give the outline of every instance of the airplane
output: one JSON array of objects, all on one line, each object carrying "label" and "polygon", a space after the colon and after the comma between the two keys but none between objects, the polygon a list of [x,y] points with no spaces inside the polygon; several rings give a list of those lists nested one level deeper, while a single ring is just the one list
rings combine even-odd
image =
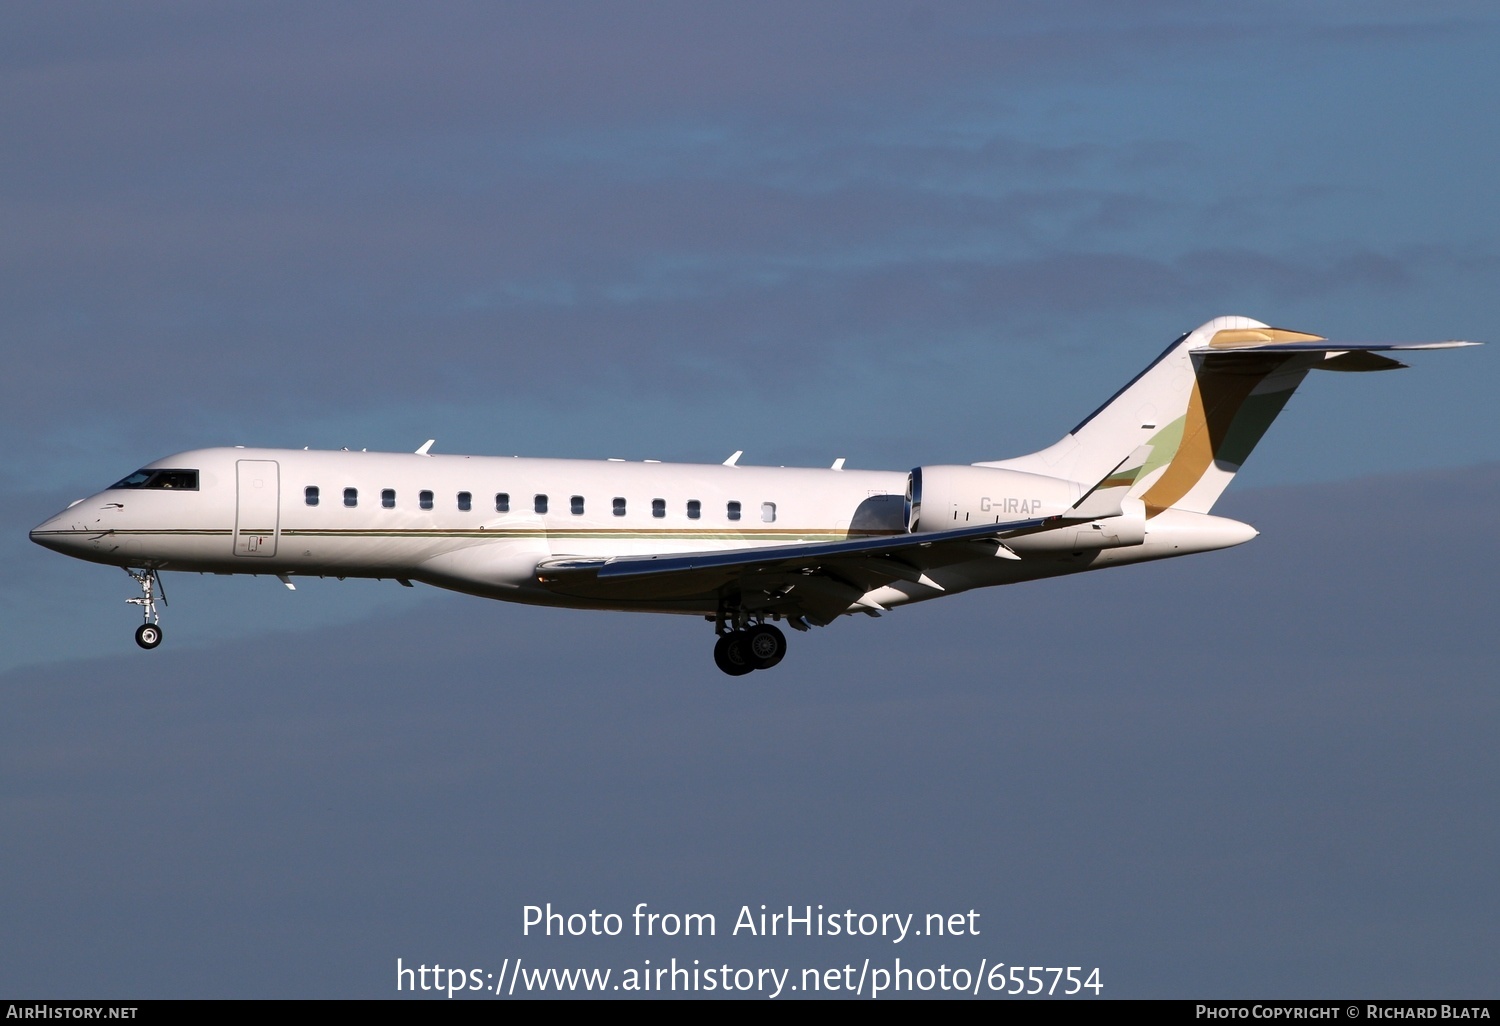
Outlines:
[{"label": "airplane", "polygon": [[1256,538],[1255,528],[1209,511],[1309,370],[1368,372],[1404,367],[1384,351],[1458,348],[1474,342],[1382,343],[1338,342],[1240,317],[1219,317],[1176,339],[1158,358],[1055,444],[1029,455],[965,465],[927,465],[905,472],[844,469],[740,466],[740,451],[718,465],[433,454],[431,439],[413,454],[216,447],[183,452],[147,464],[99,493],[75,502],[30,532],[32,541],[67,555],[124,569],[140,587],[138,646],[154,650],[161,642],[162,571],[273,575],[295,591],[294,576],[359,577],[414,582],[493,599],[560,607],[701,615],[714,626],[716,666],[733,677],[777,665],[788,648],[780,623],[799,630],[970,590],[1221,549]]}]

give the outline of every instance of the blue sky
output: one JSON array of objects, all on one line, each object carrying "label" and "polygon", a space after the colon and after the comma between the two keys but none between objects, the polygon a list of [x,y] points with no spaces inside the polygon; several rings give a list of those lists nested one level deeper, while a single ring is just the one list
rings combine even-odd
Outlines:
[{"label": "blue sky", "polygon": [[[167,647],[136,652],[125,575],[44,553],[24,533],[71,500],[171,451],[216,444],[412,449],[434,436],[439,451],[715,461],[744,448],[744,462],[893,468],[1000,458],[1048,445],[1180,333],[1222,313],[1347,339],[1494,339],[1500,208],[1494,201],[1497,17],[1486,4],[872,3],[749,5],[52,4],[0,10],[0,338],[1,548],[9,564],[0,691],[13,741],[0,798],[23,839],[15,867],[71,866],[30,891],[13,875],[3,896],[43,953],[0,971],[4,993],[219,993],[384,995],[386,958],[489,957],[479,934],[412,900],[350,918],[381,887],[406,888],[432,850],[353,843],[362,831],[422,832],[476,849],[447,868],[451,897],[493,888],[497,921],[551,885],[580,902],[652,893],[721,908],[752,888],[783,901],[984,902],[1021,925],[1008,941],[1127,964],[1118,994],[1370,992],[1364,932],[1434,938],[1460,905],[1411,887],[1404,873],[1489,885],[1465,859],[1494,809],[1493,758],[1440,741],[1494,712],[1475,688],[1484,631],[1391,631],[1414,607],[1493,615],[1489,542],[1437,560],[1406,528],[1471,510],[1457,537],[1488,539],[1498,451],[1490,349],[1426,355],[1400,374],[1318,376],[1299,392],[1235,485],[1262,538],[1235,553],[970,597],[819,631],[747,697],[712,671],[701,623],[544,613],[359,582],[311,582],[294,595],[263,579],[168,578]],[[1201,811],[1208,837],[1233,837],[1245,821],[1209,789],[1271,788],[1287,811],[1263,811],[1252,868],[1211,862],[1197,879],[1230,921],[1278,887],[1307,918],[1325,976],[1276,964],[1235,975],[1252,938],[1203,946],[1212,915],[1165,916],[1149,933],[1164,951],[1199,951],[1198,975],[1134,964],[1112,911],[1133,908],[1115,881],[1193,871],[1148,843],[1125,868],[1104,844],[1061,869],[1014,853],[1090,842],[1081,824],[918,811],[928,793],[996,805],[993,771],[1028,781],[1028,801],[1102,816],[1039,749],[981,753],[1016,707],[1044,718],[1057,751],[1079,755],[1115,736],[1114,786],[1138,796],[1098,836],[1152,830],[1192,847],[1192,823],[1139,798],[1191,768],[1209,727],[1265,717],[1177,807]],[[607,887],[585,826],[601,814],[586,796],[639,755],[660,798],[618,833]],[[1244,654],[1282,645],[1284,599],[1313,593],[1348,631],[1417,678],[1335,658],[1362,645],[1314,633],[1275,666]],[[707,797],[661,777],[673,767],[730,788],[763,858],[739,863],[692,830]],[[191,949],[209,961],[253,947],[194,932],[230,920],[280,944],[256,983],[153,969]],[[1059,889],[1088,880],[1053,926],[1000,898],[977,852]],[[1171,628],[1208,597],[1249,591],[1265,601],[1235,606],[1236,666]],[[371,754],[338,712],[351,712],[397,781],[440,781],[435,809],[384,808],[354,771]],[[512,700],[555,746],[536,766],[457,725],[477,706],[504,720]],[[1332,767],[1309,754],[1300,781],[1262,771],[1255,745],[1291,754],[1357,706],[1361,732]],[[525,782],[537,803],[495,807],[535,844],[506,847],[500,825],[460,829],[482,798]],[[857,758],[806,761],[797,783],[746,769],[809,746],[838,731]],[[631,729],[691,752],[684,766],[598,722],[598,709],[635,697],[648,712]],[[235,818],[187,809],[252,811],[266,833],[264,860],[193,859],[234,849]],[[119,856],[59,824],[111,794]],[[905,723],[908,748],[943,753],[957,717],[967,757],[867,762]],[[1369,856],[1409,827],[1450,837],[1452,854],[1403,849],[1401,866]],[[79,923],[135,921],[145,908],[164,909],[141,951]],[[1406,755],[1413,796],[1384,819],[1373,784]],[[1494,947],[1493,926],[1454,920],[1447,955]],[[1412,987],[1493,995],[1478,966]],[[1358,537],[1335,570],[1305,538],[1321,529]],[[1430,819],[1458,806],[1420,799],[1461,777],[1470,824]],[[813,795],[837,795],[851,832],[822,835]],[[326,906],[256,901],[336,878]],[[1351,841],[1324,836],[1336,768]],[[172,836],[180,865],[160,880],[149,856],[152,836]],[[351,809],[348,833],[317,825],[318,801]],[[269,853],[310,833],[322,841],[284,863]],[[445,722],[473,749],[458,763],[444,755]],[[1149,738],[1161,761],[1139,769],[1130,738]],[[913,841],[880,856],[876,822]],[[340,969],[298,978],[314,948]],[[871,778],[904,796],[892,809],[869,797]],[[61,971],[88,931],[89,969]],[[1416,715],[1429,739],[1392,744]],[[408,702],[431,717],[407,736]],[[235,755],[215,771],[215,736]],[[362,662],[377,637],[386,662]],[[1379,912],[1404,887],[1400,915]]]}]

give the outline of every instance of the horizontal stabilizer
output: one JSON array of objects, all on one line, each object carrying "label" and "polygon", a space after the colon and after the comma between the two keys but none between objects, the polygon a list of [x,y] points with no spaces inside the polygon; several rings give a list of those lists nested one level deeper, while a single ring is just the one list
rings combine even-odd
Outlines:
[{"label": "horizontal stabilizer", "polygon": [[[1459,348],[1483,344],[1475,342],[1455,340],[1420,343],[1379,343],[1335,341],[1273,329],[1259,330],[1220,330],[1206,347],[1191,350],[1194,356],[1211,364],[1231,364],[1236,361],[1322,355],[1322,360],[1307,368],[1345,372],[1365,372],[1407,368],[1407,364],[1380,354],[1389,351],[1432,350]],[[1298,336],[1261,339],[1254,337],[1273,334],[1280,336]]]},{"label": "horizontal stabilizer", "polygon": [[1208,355],[1219,353],[1319,353],[1374,352],[1400,350],[1426,350],[1460,348],[1482,344],[1475,341],[1451,340],[1427,342],[1361,342],[1330,340],[1316,335],[1273,328],[1221,329],[1213,335],[1206,345],[1193,348],[1193,352]]}]

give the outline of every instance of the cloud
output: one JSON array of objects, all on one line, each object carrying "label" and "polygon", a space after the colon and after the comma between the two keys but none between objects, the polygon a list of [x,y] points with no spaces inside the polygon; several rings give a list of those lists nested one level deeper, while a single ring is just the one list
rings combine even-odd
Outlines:
[{"label": "cloud", "polygon": [[[894,467],[998,457],[1047,444],[1179,332],[1223,312],[1366,337],[1492,337],[1486,289],[1494,268],[1487,134],[1443,132],[1445,110],[1482,122],[1496,95],[1480,73],[1494,24],[1460,7],[1216,8],[1178,4],[873,4],[705,9],[693,4],[445,5],[42,6],[10,12],[0,48],[0,197],[0,434],[10,442],[3,487],[51,508],[154,457],[206,443],[412,448],[436,434],[447,451],[717,460],[742,447],[748,460]],[[1484,377],[1439,357],[1394,392],[1368,377],[1319,397],[1308,438],[1359,430],[1369,406],[1398,402],[1417,429],[1339,460],[1340,472],[1493,458],[1493,433],[1473,429]],[[1284,481],[1327,474],[1309,445],[1267,463]],[[23,532],[51,509],[7,514],[15,566],[33,566]],[[38,600],[65,610],[69,592]]]}]

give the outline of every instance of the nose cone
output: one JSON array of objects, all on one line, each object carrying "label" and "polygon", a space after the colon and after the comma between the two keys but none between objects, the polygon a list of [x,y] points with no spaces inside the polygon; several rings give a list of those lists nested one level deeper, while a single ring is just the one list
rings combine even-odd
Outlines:
[{"label": "nose cone", "polygon": [[90,548],[81,524],[74,524],[75,518],[70,516],[73,506],[38,525],[29,532],[30,540],[46,548],[68,555],[78,555]]}]

